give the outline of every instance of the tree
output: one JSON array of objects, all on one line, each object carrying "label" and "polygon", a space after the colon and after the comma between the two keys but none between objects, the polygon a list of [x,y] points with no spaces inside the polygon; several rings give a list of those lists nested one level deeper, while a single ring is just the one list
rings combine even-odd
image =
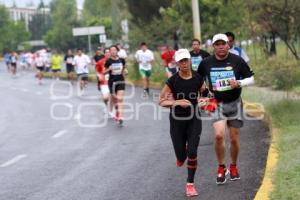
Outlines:
[{"label": "tree", "polygon": [[0,41],[0,50],[3,51],[3,49],[8,48],[8,47],[4,45],[7,44],[9,36],[9,28],[8,26],[10,22],[9,21],[9,14],[6,8],[5,7],[0,5],[0,30],[1,34]]},{"label": "tree", "polygon": [[53,23],[53,28],[47,32],[47,33],[44,37],[44,39],[49,46],[53,48],[57,48],[65,51],[66,50],[70,48],[73,48],[78,47],[79,43],[76,39],[79,39],[72,36],[72,28],[77,26],[78,25],[77,16],[77,12],[76,1],[74,0],[67,0],[69,1],[61,0],[54,0],[51,4],[51,16]]},{"label": "tree", "polygon": [[300,24],[300,18],[299,14],[300,10],[300,5],[299,1],[295,0],[276,0],[270,1],[254,0],[248,3],[249,11],[252,11],[257,23],[260,25],[263,30],[271,36],[271,49],[275,50],[275,37],[280,37],[284,42],[287,47],[298,61],[300,59],[295,45],[299,38]]},{"label": "tree", "polygon": [[154,2],[150,0],[142,1],[126,0],[127,6],[130,13],[132,17],[130,19],[130,30],[129,35],[131,46],[138,46],[140,42],[144,41],[149,43],[148,45],[152,48],[165,43],[171,43],[171,41],[174,41],[174,37],[177,37],[178,32],[178,28],[182,23],[177,23],[180,17],[179,11],[170,6],[173,6],[172,0],[168,0],[156,1]]},{"label": "tree", "polygon": [[[105,26],[105,29],[107,37],[111,39],[117,40],[121,38],[121,19],[126,18],[127,10],[126,5],[123,0],[85,0],[84,2],[83,17],[83,21],[84,25],[89,26]],[[96,42],[99,40],[97,36],[95,36],[91,39]]]},{"label": "tree", "polygon": [[32,20],[30,21],[28,26],[31,33],[31,39],[34,40],[41,40],[43,37],[51,27],[52,24],[50,15],[49,15],[45,13],[45,8],[46,8],[43,1],[41,0],[39,4],[38,9],[36,14],[32,16]]},{"label": "tree", "polygon": [[110,16],[111,14],[111,0],[100,0],[102,1],[96,0],[86,0],[84,1],[83,10],[83,16],[84,20],[86,20],[90,18],[91,16],[106,17]]},{"label": "tree", "polygon": [[236,0],[230,0],[232,1],[224,0],[216,0],[212,1],[208,0],[200,0],[199,6],[201,11],[200,14],[203,36],[204,39],[212,38],[213,35],[217,33],[223,33],[229,31],[234,32],[237,36],[241,37],[245,37],[249,36],[245,30],[249,30],[248,23],[245,18],[247,13],[246,10],[246,6],[244,1]]},{"label": "tree", "polygon": [[139,1],[133,0],[125,0],[126,4],[127,2],[129,12],[134,16],[131,20],[134,24],[141,26],[151,22],[155,18],[159,18],[160,14],[159,9],[161,8],[165,8],[171,6],[172,2],[172,0],[162,0],[158,1],[148,0]]},{"label": "tree", "polygon": [[[170,43],[173,39],[173,43],[176,43],[176,37],[179,41],[179,45],[186,47],[190,45],[190,42],[193,36],[192,11],[191,4],[191,0],[173,0],[155,1],[158,3],[153,3],[153,1],[142,1],[126,0],[127,4],[132,16],[131,21],[131,42],[137,44],[137,39],[141,40],[144,38],[151,42],[166,43],[166,42]],[[203,40],[211,39],[214,34],[222,32],[231,31],[235,32],[238,37],[246,37],[245,30],[249,30],[248,25],[244,17],[246,14],[246,7],[244,1],[236,0],[217,0],[213,1],[207,0],[199,0],[201,24],[202,36],[203,34]],[[153,4],[151,7],[146,3]],[[239,13],[235,11],[239,9]]]},{"label": "tree", "polygon": [[16,50],[18,46],[19,45],[25,41],[28,41],[30,37],[30,33],[26,31],[26,27],[25,22],[20,21],[18,22],[14,22],[10,23],[9,27],[10,29],[10,40],[8,44],[9,48],[12,49]]},{"label": "tree", "polygon": [[30,35],[26,30],[24,22],[15,22],[11,20],[10,20],[8,11],[7,10],[4,6],[0,6],[0,30],[1,34],[0,41],[0,50],[2,53],[5,49],[6,51],[11,50],[16,50],[18,45],[25,41],[29,40]]},{"label": "tree", "polygon": [[[108,38],[112,38],[112,24],[111,9],[112,9],[110,0],[101,0],[103,1],[95,0],[86,0],[84,1],[83,12],[83,22],[84,26],[104,26],[105,28],[106,34]],[[99,37],[97,36],[92,36],[91,39],[93,44],[98,44],[99,42]]]}]

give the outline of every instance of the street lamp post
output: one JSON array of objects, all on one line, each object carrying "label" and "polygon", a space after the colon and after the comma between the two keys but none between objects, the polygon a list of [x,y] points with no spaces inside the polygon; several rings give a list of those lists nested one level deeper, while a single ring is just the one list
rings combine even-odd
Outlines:
[{"label": "street lamp post", "polygon": [[201,33],[200,22],[199,5],[198,1],[200,0],[192,0],[192,6],[193,20],[193,24],[194,38],[196,38],[200,40],[201,42]]}]

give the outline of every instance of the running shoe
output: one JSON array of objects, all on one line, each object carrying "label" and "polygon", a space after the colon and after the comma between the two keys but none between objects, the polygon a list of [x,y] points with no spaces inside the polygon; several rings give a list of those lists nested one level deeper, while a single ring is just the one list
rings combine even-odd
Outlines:
[{"label": "running shoe", "polygon": [[117,121],[120,127],[124,126],[123,125],[123,119],[122,118],[118,118]]},{"label": "running shoe", "polygon": [[115,121],[119,121],[120,115],[118,111],[116,111],[115,114],[114,119]]},{"label": "running shoe", "polygon": [[184,162],[180,161],[177,159],[176,162],[176,166],[179,167],[183,166]]},{"label": "running shoe", "polygon": [[233,181],[240,180],[240,176],[238,172],[238,167],[237,169],[236,165],[232,165],[231,163],[230,168],[230,180]]},{"label": "running shoe", "polygon": [[226,175],[230,174],[229,173],[228,169],[225,167],[223,167],[219,166],[217,172],[217,176],[216,183],[217,185],[221,185],[225,183],[226,181]]},{"label": "running shoe", "polygon": [[143,97],[148,97],[149,94],[148,94],[147,90],[143,90]]},{"label": "running shoe", "polygon": [[107,116],[108,116],[109,119],[114,119],[114,113],[112,112],[108,112]]},{"label": "running shoe", "polygon": [[186,186],[186,196],[189,197],[198,196],[198,192],[197,192],[193,183],[187,183]]}]

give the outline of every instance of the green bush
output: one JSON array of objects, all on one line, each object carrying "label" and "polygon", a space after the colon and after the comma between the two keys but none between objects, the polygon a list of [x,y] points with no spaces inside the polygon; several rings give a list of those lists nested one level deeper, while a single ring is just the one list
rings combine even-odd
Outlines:
[{"label": "green bush", "polygon": [[166,80],[167,79],[165,74],[166,74],[164,66],[162,61],[160,57],[160,52],[155,52],[154,55],[155,59],[153,65],[152,72],[151,81],[157,83],[161,83],[163,85]]},{"label": "green bush", "polygon": [[127,76],[129,80],[135,81],[140,79],[139,68],[138,63],[136,62],[134,57],[132,56],[130,56],[127,60],[128,76]]},{"label": "green bush", "polygon": [[271,57],[268,59],[261,60],[261,62],[253,68],[255,73],[255,77],[256,83],[258,86],[262,86],[271,87],[275,89],[285,90],[289,90],[295,87],[300,85],[300,66],[299,62],[295,61],[294,59],[290,60],[282,59],[279,57]]}]

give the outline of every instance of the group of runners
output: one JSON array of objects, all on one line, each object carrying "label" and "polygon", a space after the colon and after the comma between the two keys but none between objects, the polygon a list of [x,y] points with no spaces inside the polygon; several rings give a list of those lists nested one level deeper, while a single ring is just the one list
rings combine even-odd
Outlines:
[{"label": "group of runners", "polygon": [[[194,182],[194,178],[198,164],[197,155],[198,147],[202,130],[201,110],[204,110],[211,118],[214,131],[214,146],[218,164],[217,169],[216,182],[218,185],[225,184],[228,175],[231,181],[235,181],[241,179],[237,165],[240,145],[239,139],[240,129],[243,125],[243,106],[241,98],[242,87],[250,85],[254,83],[253,72],[247,63],[249,59],[244,51],[240,48],[234,46],[234,33],[228,32],[224,34],[220,33],[215,35],[212,40],[213,51],[213,55],[210,55],[206,52],[200,49],[200,41],[196,39],[192,40],[192,51],[190,52],[186,49],[180,49],[176,51],[168,48],[168,53],[162,54],[163,59],[173,54],[174,61],[170,59],[166,60],[165,65],[168,79],[160,94],[160,106],[166,107],[170,108],[170,133],[176,157],[176,166],[181,167],[186,161],[187,171],[186,196],[191,197],[198,195]],[[226,166],[225,159],[225,130],[229,130],[231,163]],[[174,70],[174,64],[178,69]]]},{"label": "group of runners", "polygon": [[[229,174],[231,181],[240,180],[237,164],[240,145],[239,138],[240,129],[243,125],[241,92],[243,87],[254,84],[253,72],[247,63],[249,59],[243,49],[234,46],[235,35],[231,32],[215,34],[212,40],[213,55],[201,49],[201,41],[194,38],[191,43],[191,51],[183,49],[174,50],[171,46],[167,46],[161,56],[165,69],[167,80],[161,92],[159,105],[170,108],[170,134],[176,157],[176,165],[181,168],[186,162],[187,170],[186,195],[190,197],[198,195],[194,182],[195,173],[198,165],[197,154],[202,129],[201,110],[206,111],[212,118],[214,133],[214,146],[218,164],[216,181],[218,185],[225,183]],[[67,77],[72,83],[77,76],[82,93],[87,84],[89,72],[89,65],[94,65],[98,81],[97,85],[102,94],[103,101],[107,107],[107,116],[115,119],[121,126],[123,122],[123,103],[125,88],[125,76],[128,72],[126,65],[127,53],[119,44],[104,49],[98,48],[92,59],[79,48],[75,54],[69,49],[63,59],[56,51],[49,52],[49,50],[37,52],[31,57],[26,56],[22,62],[36,67],[39,84],[42,84],[43,72],[51,68],[55,79],[59,78],[59,73],[61,69],[61,63],[65,61]],[[149,80],[154,59],[154,54],[143,41],[134,56],[139,66],[139,72],[143,80],[144,95],[149,95]],[[18,55],[14,52],[4,58],[13,75],[16,74]],[[225,132],[229,129],[231,163],[226,166],[225,159]]]},{"label": "group of runners", "polygon": [[42,49],[35,52],[27,52],[23,51],[18,55],[16,51],[9,53],[8,52],[4,54],[4,59],[7,67],[7,71],[11,73],[12,77],[16,77],[17,75],[17,69],[19,68],[23,70],[25,70],[33,68],[37,69],[37,73],[36,76],[38,79],[38,83],[42,85],[43,72],[45,71],[47,72],[52,71],[54,80],[59,78],[59,73],[61,69],[61,64],[62,60],[61,56],[56,52],[58,51],[51,51],[51,49],[47,48],[46,49]]},{"label": "group of runners", "polygon": [[89,70],[89,65],[94,65],[97,77],[97,84],[98,90],[100,90],[102,94],[102,98],[107,108],[106,113],[108,118],[114,118],[121,126],[123,123],[123,101],[125,89],[125,76],[128,72],[126,66],[126,60],[127,56],[126,51],[120,49],[120,45],[114,45],[106,49],[97,48],[95,55],[90,59],[88,55],[84,54],[82,49],[77,49],[76,55],[73,55],[72,50],[68,50],[67,54],[65,56],[64,60],[66,64],[67,76],[70,81],[74,81],[75,77],[78,76],[79,86],[82,93],[88,82]]}]

